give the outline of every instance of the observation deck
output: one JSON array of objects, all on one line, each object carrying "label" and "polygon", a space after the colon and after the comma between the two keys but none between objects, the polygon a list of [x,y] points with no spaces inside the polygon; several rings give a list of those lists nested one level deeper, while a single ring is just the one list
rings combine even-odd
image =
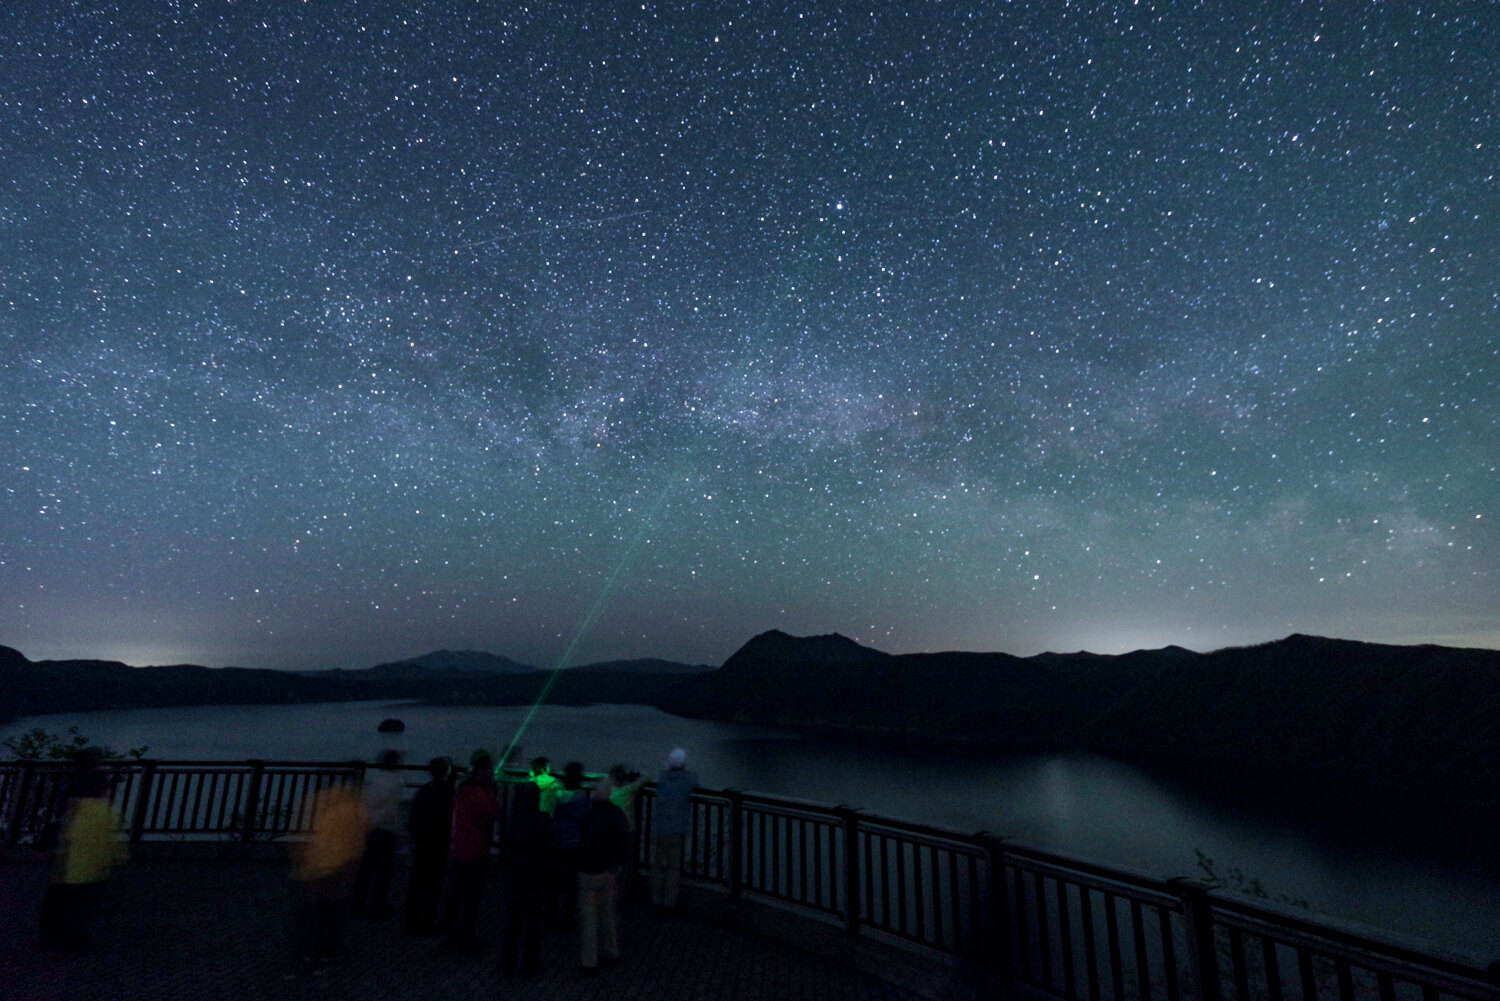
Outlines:
[{"label": "observation deck", "polygon": [[[404,936],[399,914],[381,920],[349,918],[342,935],[345,952],[324,977],[285,982],[282,975],[290,968],[288,868],[284,861],[247,857],[232,861],[198,857],[176,846],[145,845],[110,884],[104,912],[94,924],[90,952],[70,956],[38,947],[36,919],[49,867],[20,859],[13,850],[0,870],[0,996],[10,1001],[219,1001],[277,1001],[306,998],[370,1001],[445,1001],[622,998],[692,1001],[797,998],[825,1001],[912,1001],[914,993],[770,938],[684,914],[661,916],[630,906],[621,914],[622,963],[592,979],[581,976],[576,935],[551,934],[543,951],[541,972],[531,980],[500,977],[495,947],[472,955],[443,949],[436,939]],[[478,926],[490,941],[498,936],[498,893],[488,888]],[[392,900],[404,901],[404,869],[398,868]]]},{"label": "observation deck", "polygon": [[[527,981],[500,977],[495,948],[473,955],[445,951],[433,940],[403,936],[399,917],[348,920],[343,955],[326,977],[289,982],[291,916],[286,844],[311,830],[312,792],[361,780],[363,762],[113,762],[112,801],[124,818],[134,857],[112,882],[88,955],[61,955],[38,947],[36,917],[48,876],[47,855],[30,846],[52,813],[67,767],[39,762],[0,762],[0,914],[0,996],[7,999],[318,998],[399,999],[544,998],[741,999],[1058,999],[1088,1001],[1500,1001],[1500,992],[1483,966],[1317,916],[1227,894],[1191,880],[1162,880],[1031,849],[988,834],[966,834],[869,815],[859,810],[726,790],[695,793],[681,909],[665,916],[627,905],[621,914],[622,962],[594,978],[580,975],[576,936],[556,931],[546,940],[540,975]],[[478,931],[488,943],[499,939],[499,894],[493,885],[485,893]],[[649,786],[640,800],[640,868],[649,871],[653,802]],[[399,865],[391,902],[405,901],[405,869]],[[413,767],[410,785],[426,777]]]}]

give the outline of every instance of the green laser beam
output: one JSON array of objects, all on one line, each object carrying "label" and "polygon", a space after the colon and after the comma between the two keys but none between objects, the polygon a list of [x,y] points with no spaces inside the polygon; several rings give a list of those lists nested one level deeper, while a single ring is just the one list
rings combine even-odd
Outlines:
[{"label": "green laser beam", "polygon": [[577,627],[570,641],[558,659],[536,699],[528,710],[495,766],[497,776],[521,741],[558,681],[563,670],[570,666],[576,650],[594,623],[612,598],[622,577],[633,562],[680,477],[680,471],[669,478],[668,484],[654,500],[640,526],[599,591],[594,602]]},{"label": "green laser beam", "polygon": [[[697,447],[691,446],[684,450],[683,460],[668,478],[666,486],[656,498],[632,540],[618,560],[591,607],[580,623],[542,688],[495,765],[495,775],[498,776],[528,730],[585,636],[613,596],[619,581],[630,566],[674,488],[685,474]],[[788,291],[812,270],[811,264],[820,258],[814,251],[826,245],[832,232],[824,218],[824,225],[815,229],[809,238],[810,249],[794,269],[785,286]],[[730,381],[743,377],[750,367],[752,342],[748,337]],[[761,324],[762,333],[775,327],[769,314]],[[627,214],[600,221],[607,222],[638,213]],[[783,296],[780,301],[784,304],[792,300],[790,296]]]}]

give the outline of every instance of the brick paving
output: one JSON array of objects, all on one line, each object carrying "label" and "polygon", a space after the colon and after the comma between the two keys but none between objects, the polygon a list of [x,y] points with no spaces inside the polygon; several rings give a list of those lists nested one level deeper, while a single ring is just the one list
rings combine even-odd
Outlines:
[{"label": "brick paving", "polygon": [[[94,930],[92,951],[77,957],[38,946],[36,916],[47,879],[47,865],[39,861],[0,861],[0,997],[8,1001],[259,1001],[263,999],[359,999],[363,1001],[471,1001],[478,998],[533,999],[648,999],[652,1001],[834,1001],[917,1001],[915,994],[789,946],[711,921],[683,915],[654,915],[633,906],[622,915],[622,964],[591,979],[580,975],[575,937],[553,933],[544,948],[541,974],[531,981],[500,977],[494,948],[471,956],[444,950],[437,940],[404,937],[399,917],[350,920],[344,930],[345,953],[325,977],[287,982],[282,977],[290,967],[288,870],[284,862],[136,859],[116,876]],[[481,934],[492,940],[497,933],[497,895],[490,892],[481,916]],[[404,873],[399,867],[392,901],[404,901]]]}]

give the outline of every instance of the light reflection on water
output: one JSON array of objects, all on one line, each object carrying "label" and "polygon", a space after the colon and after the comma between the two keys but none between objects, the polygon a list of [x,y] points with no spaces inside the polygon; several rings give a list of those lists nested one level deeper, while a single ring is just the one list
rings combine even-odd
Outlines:
[{"label": "light reflection on water", "polygon": [[[833,740],[782,730],[681,719],[642,706],[546,707],[538,714],[522,741],[525,758],[545,753],[557,767],[574,758],[597,772],[618,761],[653,774],[671,747],[683,746],[703,785],[797,797],[970,832],[990,830],[1019,842],[1155,876],[1198,875],[1195,849],[1213,857],[1222,877],[1232,866],[1261,881],[1270,893],[1305,898],[1315,911],[1414,937],[1485,962],[1500,952],[1500,861],[1474,848],[1475,838],[1438,818],[1390,816],[1373,804],[1294,802],[1267,790],[1241,791],[1233,775],[1216,781],[1167,778],[1099,755],[1076,753],[964,755],[916,744]],[[38,725],[57,732],[73,724],[101,745],[119,749],[150,744],[152,758],[186,760],[370,760],[379,750],[394,746],[414,764],[443,753],[464,761],[474,748],[503,751],[527,712],[525,707],[441,707],[378,701],[294,706],[216,706],[69,714],[26,718],[0,728],[0,737]],[[408,728],[399,735],[378,734],[375,726],[389,715],[401,718]]]}]

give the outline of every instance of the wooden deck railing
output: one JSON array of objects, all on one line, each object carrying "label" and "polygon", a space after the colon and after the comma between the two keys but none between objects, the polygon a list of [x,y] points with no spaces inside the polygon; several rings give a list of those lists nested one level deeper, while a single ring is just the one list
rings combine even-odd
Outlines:
[{"label": "wooden deck railing", "polygon": [[[966,834],[866,814],[855,809],[727,790],[701,790],[694,797],[693,825],[683,858],[687,877],[736,898],[765,900],[842,928],[850,935],[885,940],[971,964],[1001,994],[1086,1001],[1500,1001],[1488,972],[1475,964],[1391,941],[1325,919],[1228,895],[1191,879],[1162,880],[1021,846],[989,834]],[[133,841],[215,839],[244,842],[302,835],[312,829],[311,792],[361,780],[362,762],[144,762],[110,763],[116,778],[111,795]],[[52,819],[69,770],[59,763],[0,762],[0,841],[9,846],[37,839]],[[652,790],[641,798],[640,863],[649,867]],[[423,781],[420,769],[407,767],[411,785]]]}]

